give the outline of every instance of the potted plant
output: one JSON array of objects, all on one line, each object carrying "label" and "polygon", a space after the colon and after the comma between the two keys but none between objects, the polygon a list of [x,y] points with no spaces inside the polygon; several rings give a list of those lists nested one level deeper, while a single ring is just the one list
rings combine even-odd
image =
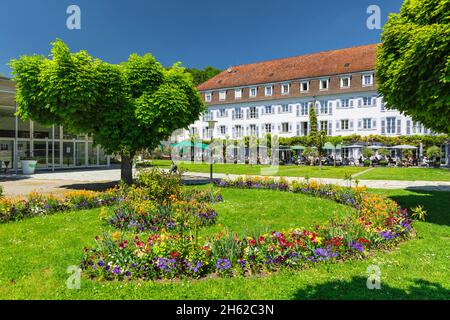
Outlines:
[{"label": "potted plant", "polygon": [[26,157],[21,158],[21,162],[22,172],[24,175],[30,175],[35,173],[35,171],[37,164],[37,159],[33,157],[28,154]]},{"label": "potted plant", "polygon": [[432,146],[428,148],[426,153],[428,158],[433,165],[433,166],[437,168],[440,167],[440,158],[443,156],[442,151],[439,147],[435,146]]}]

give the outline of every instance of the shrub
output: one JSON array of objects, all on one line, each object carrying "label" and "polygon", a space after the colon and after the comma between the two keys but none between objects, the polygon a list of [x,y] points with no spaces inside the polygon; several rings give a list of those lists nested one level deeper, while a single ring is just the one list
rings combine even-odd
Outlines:
[{"label": "shrub", "polygon": [[374,150],[370,148],[364,148],[363,147],[362,152],[363,157],[367,159],[373,156],[374,154]]},{"label": "shrub", "polygon": [[144,169],[139,171],[137,177],[137,185],[143,187],[146,191],[149,197],[155,200],[161,201],[169,199],[169,197],[173,195],[179,197],[181,190],[181,173],[173,173],[162,170],[158,168],[152,168],[150,169]]},{"label": "shrub", "polygon": [[443,154],[442,155],[442,151],[439,147],[435,146],[432,146],[428,148],[426,153],[428,158],[433,159],[441,158]]}]

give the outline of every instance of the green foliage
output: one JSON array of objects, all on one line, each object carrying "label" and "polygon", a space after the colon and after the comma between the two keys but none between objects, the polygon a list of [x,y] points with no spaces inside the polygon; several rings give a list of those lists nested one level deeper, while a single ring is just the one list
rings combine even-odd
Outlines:
[{"label": "green foliage", "polygon": [[426,217],[428,213],[427,212],[422,205],[419,205],[411,209],[411,215],[414,219],[418,220],[425,221]]},{"label": "green foliage", "polygon": [[389,150],[385,148],[380,148],[382,149],[378,149],[377,152],[380,156],[384,156],[384,157],[390,154],[390,151]]},{"label": "green foliage", "polygon": [[205,107],[190,75],[177,64],[167,70],[150,54],[142,56],[133,53],[127,61],[116,66],[93,58],[85,51],[71,54],[67,45],[58,39],[53,45],[51,59],[41,56],[24,56],[10,63],[17,86],[18,115],[23,119],[31,119],[45,125],[58,124],[75,133],[82,132],[93,136],[95,144],[99,144],[110,154],[116,153],[131,159],[139,150],[156,148],[162,140],[166,139],[177,129],[186,127],[197,119]]},{"label": "green foliage", "polygon": [[310,103],[309,112],[310,127],[310,131],[309,135],[312,136],[314,136],[317,132],[317,115],[315,111],[315,107],[314,103]]},{"label": "green foliage", "polygon": [[442,151],[439,147],[435,146],[432,146],[428,148],[426,154],[428,158],[433,159],[439,158],[443,156]]},{"label": "green foliage", "polygon": [[362,152],[363,157],[367,159],[373,156],[374,154],[374,150],[370,148],[364,148],[363,147]]},{"label": "green foliage", "polygon": [[232,234],[227,231],[224,235],[217,238],[213,240],[212,245],[212,252],[215,257],[222,258],[228,258],[232,262],[236,262],[239,257],[241,253],[241,249],[237,241],[237,236]]},{"label": "green foliage", "polygon": [[382,39],[383,44],[378,47],[377,55],[376,72],[379,92],[383,95],[388,107],[399,110],[419,121],[429,128],[439,132],[450,133],[450,4],[449,0],[405,0],[399,14],[392,14],[384,28]]},{"label": "green foliage", "polygon": [[[370,144],[375,142],[380,143],[386,145],[399,145],[406,144],[416,146],[418,146],[421,142],[425,148],[429,147],[433,145],[441,145],[446,143],[450,141],[449,135],[438,135],[434,136],[430,135],[422,135],[400,136],[391,137],[387,136],[379,135],[374,135],[362,136],[354,134],[354,135],[339,137],[328,137],[327,140],[331,142],[330,138],[342,138],[342,144],[366,143]],[[298,145],[304,145],[308,144],[308,137],[290,137],[288,138],[280,138],[280,144],[285,145],[291,146]]]},{"label": "green foliage", "polygon": [[206,66],[203,70],[194,68],[187,68],[186,71],[192,75],[194,83],[196,86],[201,84],[205,82],[220,73],[222,70],[215,68],[211,66]]},{"label": "green foliage", "polygon": [[147,194],[153,199],[162,201],[165,199],[169,199],[169,197],[174,196],[178,197],[181,193],[181,173],[175,173],[164,171],[158,168],[152,168],[150,169],[143,169],[138,172],[137,179],[137,184],[145,189]]}]

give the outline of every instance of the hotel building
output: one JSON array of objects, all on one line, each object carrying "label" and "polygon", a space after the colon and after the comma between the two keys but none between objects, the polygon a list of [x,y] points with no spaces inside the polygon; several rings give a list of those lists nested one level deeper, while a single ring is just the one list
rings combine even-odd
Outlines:
[{"label": "hotel building", "polygon": [[197,87],[208,106],[207,112],[187,130],[176,132],[178,140],[187,139],[190,134],[196,134],[203,139],[209,139],[211,132],[207,128],[209,119],[217,121],[213,137],[236,139],[252,135],[260,137],[268,132],[282,137],[307,136],[310,130],[309,115],[309,104],[314,103],[318,121],[318,129],[326,131],[329,136],[366,135],[374,134],[390,136],[422,134],[433,134],[430,130],[397,111],[387,109],[385,103],[377,91],[377,82],[374,70],[376,55],[376,44],[355,47],[231,67]]}]

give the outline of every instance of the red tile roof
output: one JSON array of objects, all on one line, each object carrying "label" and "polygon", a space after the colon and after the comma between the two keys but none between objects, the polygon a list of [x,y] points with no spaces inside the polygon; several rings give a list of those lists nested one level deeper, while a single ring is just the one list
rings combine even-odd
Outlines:
[{"label": "red tile roof", "polygon": [[375,66],[377,44],[366,45],[317,53],[255,63],[236,66],[231,67],[197,87],[201,91],[224,88],[253,85],[265,83],[279,82],[297,79],[318,77],[331,75],[373,70]]}]

